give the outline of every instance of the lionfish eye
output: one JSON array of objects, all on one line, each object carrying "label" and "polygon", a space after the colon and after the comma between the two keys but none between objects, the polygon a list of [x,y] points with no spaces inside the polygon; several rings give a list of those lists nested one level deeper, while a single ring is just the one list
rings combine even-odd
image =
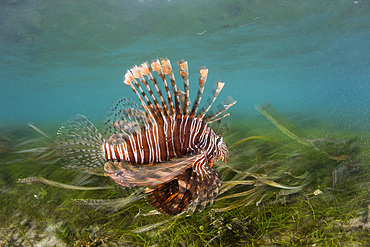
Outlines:
[{"label": "lionfish eye", "polygon": [[216,141],[216,145],[217,145],[222,141],[222,137],[220,136],[218,136]]}]

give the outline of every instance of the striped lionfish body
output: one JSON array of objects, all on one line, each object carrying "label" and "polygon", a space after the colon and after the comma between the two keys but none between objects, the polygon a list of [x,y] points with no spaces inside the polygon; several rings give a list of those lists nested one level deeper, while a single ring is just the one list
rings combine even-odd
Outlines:
[{"label": "striped lionfish body", "polygon": [[[84,116],[80,116],[61,127],[58,133],[62,140],[60,145],[65,157],[72,166],[82,168],[91,168],[104,167],[107,176],[111,177],[116,183],[127,187],[146,186],[147,201],[164,214],[176,214],[186,210],[191,214],[199,205],[199,211],[203,210],[207,203],[212,204],[214,199],[218,194],[221,184],[217,173],[212,167],[213,163],[218,160],[225,161],[228,151],[222,137],[209,127],[209,123],[216,121],[228,115],[227,110],[236,102],[229,99],[223,102],[215,111],[208,112],[225,84],[218,81],[208,101],[202,108],[198,110],[208,73],[207,69],[201,67],[198,93],[192,107],[190,106],[189,93],[188,64],[182,61],[178,62],[181,76],[184,82],[184,92],[178,89],[169,59],[154,60],[150,65],[146,62],[127,71],[124,78],[124,83],[134,91],[141,103],[141,109],[129,99],[120,100],[106,115],[106,132],[108,136],[105,140],[92,124]],[[157,81],[154,72],[158,74],[163,83],[163,87]],[[168,79],[171,83],[171,91],[169,86]]]}]

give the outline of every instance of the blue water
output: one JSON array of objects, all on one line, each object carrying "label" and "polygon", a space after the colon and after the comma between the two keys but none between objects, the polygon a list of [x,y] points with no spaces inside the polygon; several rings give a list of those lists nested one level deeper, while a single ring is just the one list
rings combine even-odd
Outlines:
[{"label": "blue water", "polygon": [[31,122],[35,124],[63,122],[76,114],[81,113],[95,121],[101,121],[106,111],[117,98],[124,96],[135,97],[132,91],[121,82],[126,69],[135,64],[161,57],[168,57],[175,66],[176,61],[183,58],[189,62],[192,95],[195,97],[200,66],[205,65],[209,70],[208,85],[210,89],[218,78],[226,84],[220,98],[230,95],[239,102],[233,108],[233,114],[256,115],[255,106],[264,102],[270,102],[283,113],[295,112],[313,116],[349,129],[370,129],[370,1],[365,0],[321,1],[241,1],[219,0],[125,1],[77,1],[3,0],[0,5],[0,125]]}]

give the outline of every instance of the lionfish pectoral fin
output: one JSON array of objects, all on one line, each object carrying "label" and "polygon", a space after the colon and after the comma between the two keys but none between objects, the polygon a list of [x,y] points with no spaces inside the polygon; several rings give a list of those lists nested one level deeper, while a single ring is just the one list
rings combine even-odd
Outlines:
[{"label": "lionfish pectoral fin", "polygon": [[178,158],[175,158],[169,161],[158,163],[145,165],[133,164],[125,162],[119,161],[111,161],[106,163],[104,167],[107,176],[111,177],[115,182],[123,186],[129,187],[142,186],[151,187],[168,182],[172,180],[176,177],[182,174],[185,170],[191,166],[193,162],[201,156],[201,154],[199,155],[186,156]]},{"label": "lionfish pectoral fin", "polygon": [[204,119],[207,123],[211,123],[219,120],[229,115],[226,111],[237,102],[230,97],[229,97],[212,110],[205,115]]},{"label": "lionfish pectoral fin", "polygon": [[172,215],[180,213],[188,208],[192,201],[193,195],[190,189],[195,185],[193,181],[196,181],[196,173],[194,173],[192,167],[190,167],[178,177],[166,183],[161,184],[154,188],[148,188],[144,191],[147,194],[146,201],[150,204],[154,206],[157,210],[164,214]]},{"label": "lionfish pectoral fin", "polygon": [[74,168],[86,171],[101,171],[105,162],[101,152],[101,147],[104,141],[103,137],[93,124],[83,115],[78,115],[66,122],[61,126],[57,133],[56,145],[56,149],[61,151],[63,160],[67,163],[69,168]]},{"label": "lionfish pectoral fin", "polygon": [[199,213],[202,212],[207,204],[212,205],[214,201],[218,194],[221,184],[218,174],[214,169],[209,166],[209,161],[204,157],[202,157],[196,161],[193,166],[194,171],[192,172],[197,175],[193,177],[196,178],[196,181],[193,181],[193,186],[190,186],[189,189],[191,192],[193,200],[189,206],[188,213],[193,214],[196,208],[199,206],[198,211]]},{"label": "lionfish pectoral fin", "polygon": [[[193,214],[197,207],[199,212],[202,212],[207,204],[212,205],[219,192],[221,185],[217,171],[216,171],[202,162],[206,159],[200,155],[198,159],[194,162],[192,167],[190,167],[178,177],[166,183],[158,185],[156,188],[148,188],[144,191],[147,195],[146,200],[155,207],[162,213],[171,215],[180,213],[185,210],[186,210],[189,215]],[[202,171],[200,171],[194,164],[194,163],[203,164]]]},{"label": "lionfish pectoral fin", "polygon": [[104,134],[108,136],[116,136],[116,139],[120,138],[123,139],[127,138],[131,133],[135,133],[140,131],[141,127],[145,126],[148,122],[147,117],[144,111],[140,109],[138,105],[129,98],[124,98],[122,99],[118,99],[114,105],[109,109],[104,118],[105,120],[105,129]]}]

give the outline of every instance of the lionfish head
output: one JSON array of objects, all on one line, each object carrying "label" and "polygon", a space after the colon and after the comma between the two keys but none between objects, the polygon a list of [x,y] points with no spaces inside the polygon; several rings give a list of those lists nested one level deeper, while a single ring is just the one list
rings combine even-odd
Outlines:
[{"label": "lionfish head", "polygon": [[216,143],[216,160],[220,160],[221,159],[225,164],[226,162],[226,158],[228,155],[228,149],[226,145],[223,140],[222,136],[217,136]]}]

